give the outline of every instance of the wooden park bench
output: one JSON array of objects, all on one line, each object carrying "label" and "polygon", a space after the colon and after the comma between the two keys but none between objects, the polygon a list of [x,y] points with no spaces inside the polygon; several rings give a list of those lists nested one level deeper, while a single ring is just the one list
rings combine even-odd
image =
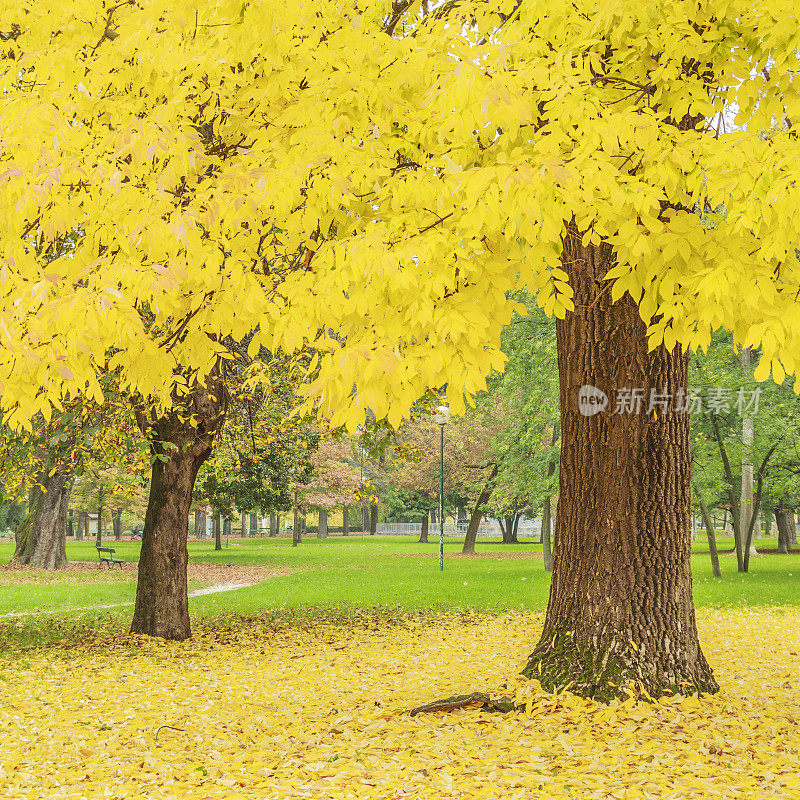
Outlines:
[{"label": "wooden park bench", "polygon": [[110,569],[112,569],[114,564],[119,564],[121,570],[123,562],[122,560],[114,558],[115,548],[96,546],[99,560],[98,569],[101,569],[103,563],[107,563]]}]

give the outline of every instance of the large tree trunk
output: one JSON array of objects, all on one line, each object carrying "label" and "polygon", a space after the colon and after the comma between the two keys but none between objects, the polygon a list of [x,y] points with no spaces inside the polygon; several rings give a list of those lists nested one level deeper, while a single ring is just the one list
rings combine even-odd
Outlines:
[{"label": "large tree trunk", "polygon": [[276,537],[278,534],[278,518],[276,513],[273,512],[269,514],[269,537],[272,538]]},{"label": "large tree trunk", "polygon": [[349,536],[349,508],[346,504],[343,508],[343,536]]},{"label": "large tree trunk", "polygon": [[26,515],[17,528],[15,536],[15,551],[11,562],[36,568],[52,570],[67,567],[66,546],[66,512],[72,487],[72,477],[60,467],[51,475],[46,475],[41,478],[44,488],[31,493],[32,502]]},{"label": "large tree trunk", "polygon": [[[569,686],[572,692],[601,700],[627,696],[627,687],[638,685],[654,697],[676,693],[715,692],[719,688],[700,648],[695,622],[690,565],[690,478],[689,413],[677,413],[674,403],[678,390],[687,388],[688,356],[676,347],[671,353],[661,346],[648,353],[646,330],[633,300],[627,295],[613,305],[604,275],[614,262],[609,246],[583,246],[574,227],[564,242],[562,262],[574,291],[575,311],[556,323],[560,385],[562,445],[553,578],[543,633],[523,672],[539,680],[548,691]],[[643,389],[644,406],[639,413],[617,413],[612,401],[602,412],[584,416],[579,410],[579,390],[592,385],[610,397],[624,389]],[[646,408],[651,389],[672,394],[668,410]]]},{"label": "large tree trunk", "polygon": [[419,539],[419,543],[428,543],[429,541],[428,537],[429,533],[429,520],[430,514],[426,513],[422,518],[421,527],[421,534]]},{"label": "large tree trunk", "polygon": [[475,545],[479,526],[483,516],[483,506],[489,501],[494,484],[494,480],[498,471],[498,466],[494,465],[491,474],[483,488],[474,508],[469,521],[462,550],[462,554],[475,554]]},{"label": "large tree trunk", "polygon": [[258,515],[252,511],[249,516],[249,537],[252,538],[256,536],[258,532]]},{"label": "large tree trunk", "polygon": [[211,453],[214,438],[224,419],[224,389],[216,367],[203,387],[195,385],[184,406],[161,418],[152,421],[138,411],[137,416],[140,427],[149,437],[154,456],[151,483],[140,554],[136,599],[131,632],[178,640],[187,639],[191,634],[188,606],[187,575],[188,552],[187,547],[189,510],[198,469]]}]

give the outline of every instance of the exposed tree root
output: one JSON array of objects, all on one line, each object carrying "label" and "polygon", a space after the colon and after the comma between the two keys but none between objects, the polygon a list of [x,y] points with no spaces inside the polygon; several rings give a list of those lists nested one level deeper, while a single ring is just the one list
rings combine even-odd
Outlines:
[{"label": "exposed tree root", "polygon": [[506,697],[492,697],[488,694],[483,692],[475,692],[468,694],[452,696],[411,709],[409,713],[413,716],[422,713],[428,713],[438,711],[450,711],[461,708],[473,706],[479,706],[483,710],[501,713],[506,713],[514,710],[515,706],[513,699]]}]

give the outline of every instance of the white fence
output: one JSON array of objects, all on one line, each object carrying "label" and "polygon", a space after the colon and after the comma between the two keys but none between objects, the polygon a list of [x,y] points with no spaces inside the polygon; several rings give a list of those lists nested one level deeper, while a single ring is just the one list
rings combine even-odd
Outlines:
[{"label": "white fence", "polygon": [[[380,534],[419,536],[421,532],[421,522],[386,522],[377,524],[376,532]],[[539,540],[541,536],[541,519],[526,519],[520,520],[517,530],[517,536],[521,539],[534,539]],[[502,538],[502,530],[497,520],[485,520],[480,523],[477,536],[481,537]],[[445,522],[444,535],[463,538],[466,533],[468,521],[460,522]],[[439,523],[429,522],[429,536],[438,535],[440,528]]]}]

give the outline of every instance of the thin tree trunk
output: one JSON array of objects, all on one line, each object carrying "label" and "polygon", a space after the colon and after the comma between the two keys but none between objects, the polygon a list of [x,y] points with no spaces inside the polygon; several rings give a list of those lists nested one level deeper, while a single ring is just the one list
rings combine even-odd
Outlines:
[{"label": "thin tree trunk", "polygon": [[219,514],[214,514],[212,517],[212,533],[215,544],[215,551],[222,551],[221,530],[221,520]]},{"label": "thin tree trunk", "polygon": [[746,537],[741,528],[741,519],[739,501],[736,494],[734,477],[715,413],[711,412],[710,417],[712,426],[717,443],[723,467],[723,472],[727,486],[727,491],[731,508],[731,521],[737,560],[737,570],[741,573],[745,572],[744,542]]},{"label": "thin tree trunk", "polygon": [[276,513],[272,512],[269,515],[269,537],[272,538],[276,537],[278,534],[278,518]]},{"label": "thin tree trunk", "polygon": [[256,512],[251,512],[249,516],[249,537],[252,538],[258,535],[258,516]]},{"label": "thin tree trunk", "polygon": [[140,553],[136,599],[131,632],[169,639],[182,640],[191,636],[188,608],[187,572],[188,554],[188,519],[194,486],[199,468],[211,453],[215,436],[224,419],[225,390],[216,367],[208,377],[205,386],[194,385],[192,393],[184,400],[184,406],[154,421],[137,409],[137,420],[142,431],[148,436],[154,457],[150,490]]},{"label": "thin tree trunk", "polygon": [[485,484],[478,498],[470,518],[465,537],[462,549],[462,554],[474,554],[477,535],[480,523],[483,516],[483,506],[489,501],[494,485],[494,480],[498,472],[498,466],[494,465],[490,475]]},{"label": "thin tree trunk", "polygon": [[[573,225],[564,240],[562,263],[574,292],[575,311],[556,321],[562,439],[553,577],[543,633],[524,669],[525,676],[538,679],[548,692],[568,686],[573,693],[602,700],[627,696],[629,688],[641,687],[654,697],[677,693],[715,692],[719,689],[698,642],[692,594],[689,526],[690,488],[689,414],[677,412],[672,402],[667,410],[642,408],[640,413],[615,413],[613,395],[625,388],[641,388],[646,399],[652,391],[676,396],[679,389],[687,390],[688,358],[678,346],[670,352],[662,345],[649,352],[646,329],[636,304],[628,294],[612,305],[610,287],[602,278],[615,261],[609,245],[584,245]],[[584,416],[579,409],[579,391],[586,386],[596,387],[610,398],[609,407],[599,413]]]},{"label": "thin tree trunk", "polygon": [[320,509],[319,514],[317,536],[318,539],[324,539],[328,537],[327,510],[325,509]]},{"label": "thin tree trunk", "polygon": [[100,483],[98,490],[97,526],[96,537],[96,546],[101,546],[102,542],[102,533],[103,535],[102,525],[104,505],[104,487]]},{"label": "thin tree trunk", "polygon": [[241,512],[241,532],[242,538],[246,537],[248,525],[248,514],[245,512]]},{"label": "thin tree trunk", "polygon": [[707,507],[696,485],[694,485],[695,496],[697,497],[707,534],[713,576],[716,578],[721,578],[721,573],[717,548],[715,530],[714,525]]},{"label": "thin tree trunk", "polygon": [[346,504],[343,508],[343,536],[349,536],[349,508]]},{"label": "thin tree trunk", "polygon": [[429,537],[429,513],[424,513],[426,514],[422,517],[421,526],[421,534],[419,539],[419,543],[429,543],[428,535]]},{"label": "thin tree trunk", "polygon": [[[740,514],[739,535],[745,537],[751,525],[751,520],[754,514],[754,470],[752,462],[752,449],[754,437],[754,423],[753,418],[749,413],[745,413],[742,422],[742,453],[741,476]],[[740,361],[745,380],[751,378],[751,359],[752,351],[748,348],[743,348],[740,357]],[[754,544],[751,536],[750,555],[757,555]],[[741,545],[744,546],[744,537]]]},{"label": "thin tree trunk", "polygon": [[298,492],[296,489],[295,493],[293,515],[293,529],[292,546],[295,547],[299,545],[302,539],[300,528],[300,512],[298,504]]},{"label": "thin tree trunk", "polygon": [[87,521],[87,516],[85,511],[78,511],[77,517],[76,534],[76,541],[81,541],[84,539]]},{"label": "thin tree trunk", "polygon": [[194,514],[194,534],[195,538],[200,538],[202,532],[202,521],[203,519],[201,510],[198,508],[196,508]]},{"label": "thin tree trunk", "polygon": [[65,505],[68,505],[72,484],[72,477],[59,466],[54,473],[43,477],[44,491],[31,492],[33,503],[25,517],[18,526],[15,536],[15,551],[10,563],[26,565],[34,568],[50,570],[67,567]]},{"label": "thin tree trunk", "polygon": [[67,516],[67,526],[66,533],[67,537],[75,539],[76,537],[75,528],[76,530],[75,517],[75,513],[73,509],[68,509]]},{"label": "thin tree trunk", "polygon": [[112,512],[112,523],[113,527],[114,537],[116,541],[121,541],[122,537],[122,528],[121,517],[122,509],[118,508]]}]

